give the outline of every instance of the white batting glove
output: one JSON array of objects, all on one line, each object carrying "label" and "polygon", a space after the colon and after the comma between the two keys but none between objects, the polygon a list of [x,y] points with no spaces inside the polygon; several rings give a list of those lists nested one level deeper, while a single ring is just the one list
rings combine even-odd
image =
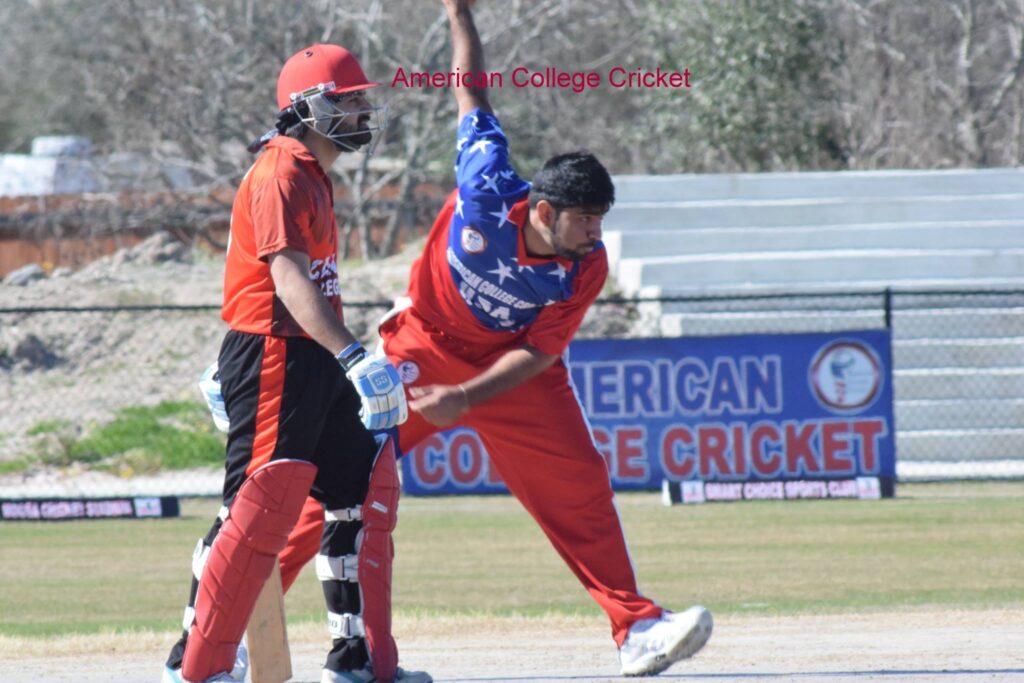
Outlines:
[{"label": "white batting glove", "polygon": [[218,372],[218,363],[214,362],[203,373],[198,384],[202,394],[212,415],[215,426],[219,431],[227,433],[229,431],[230,423],[223,397]]},{"label": "white batting glove", "polygon": [[404,388],[397,371],[384,356],[370,356],[359,342],[355,342],[338,354],[337,359],[345,370],[347,376],[355,387],[362,401],[360,416],[363,424],[367,429],[377,430],[387,429],[407,421],[408,411]]}]

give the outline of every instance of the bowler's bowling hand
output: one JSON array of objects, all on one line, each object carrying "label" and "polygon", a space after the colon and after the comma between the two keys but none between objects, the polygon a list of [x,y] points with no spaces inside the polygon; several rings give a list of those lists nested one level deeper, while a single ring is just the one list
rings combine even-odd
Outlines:
[{"label": "bowler's bowling hand", "polygon": [[450,425],[455,422],[468,411],[470,406],[468,396],[462,385],[429,385],[422,387],[411,387],[408,392],[412,398],[408,406],[411,410],[420,414],[433,425],[442,427]]}]

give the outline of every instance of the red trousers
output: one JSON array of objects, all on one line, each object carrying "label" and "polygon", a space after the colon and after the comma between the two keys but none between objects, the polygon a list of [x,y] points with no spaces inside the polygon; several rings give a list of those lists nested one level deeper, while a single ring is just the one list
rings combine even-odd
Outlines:
[{"label": "red trousers", "polygon": [[[460,424],[475,429],[486,448],[492,462],[509,489],[535,519],[572,572],[609,616],[616,645],[621,645],[631,624],[640,619],[660,616],[661,608],[638,593],[635,576],[616,509],[606,463],[594,446],[585,417],[573,391],[566,366],[560,359],[546,371],[488,402],[470,409]],[[420,371],[412,386],[463,383],[488,368],[505,350],[487,351],[469,348],[447,337],[406,309],[381,329],[386,354],[395,366],[411,360]],[[280,557],[283,584],[287,590],[305,563],[318,553],[324,508],[310,498]],[[399,430],[401,448],[407,451],[440,429],[413,412]]]}]

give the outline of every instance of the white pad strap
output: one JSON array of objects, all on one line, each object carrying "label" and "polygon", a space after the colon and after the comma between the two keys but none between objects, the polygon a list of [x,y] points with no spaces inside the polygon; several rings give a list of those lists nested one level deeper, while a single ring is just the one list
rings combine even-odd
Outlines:
[{"label": "white pad strap", "polygon": [[341,614],[328,612],[328,625],[330,634],[333,639],[345,638],[345,639],[366,637],[365,630],[362,617],[360,615],[348,613]]},{"label": "white pad strap", "polygon": [[325,510],[325,522],[343,522],[358,521],[362,519],[362,506],[356,506],[349,508],[341,508],[333,510]]},{"label": "white pad strap", "polygon": [[185,608],[182,625],[184,630],[190,632],[195,621],[195,609],[191,605]]},{"label": "white pad strap", "polygon": [[358,555],[330,556],[318,554],[316,558],[316,572],[319,580],[338,580],[358,582]]},{"label": "white pad strap", "polygon": [[197,581],[201,579],[202,573],[208,558],[210,551],[210,546],[205,545],[204,539],[199,539],[198,543],[193,552],[192,563],[192,567],[193,573]]},{"label": "white pad strap", "polygon": [[[202,573],[209,556],[211,547],[205,544],[205,539],[200,538],[193,552],[192,563],[192,569],[194,577],[198,581],[201,579]],[[195,612],[194,607],[190,606],[185,609],[183,620],[183,628],[189,632],[195,620]],[[226,521],[229,511],[228,506],[221,506],[218,512],[218,518],[222,521]]]}]

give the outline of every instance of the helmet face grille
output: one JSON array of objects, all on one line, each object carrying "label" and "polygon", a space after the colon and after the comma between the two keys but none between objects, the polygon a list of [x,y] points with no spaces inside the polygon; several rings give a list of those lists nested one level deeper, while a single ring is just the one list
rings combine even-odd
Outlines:
[{"label": "helmet face grille", "polygon": [[[368,154],[372,154],[381,136],[380,134],[387,126],[387,117],[388,111],[386,106],[369,106],[358,110],[350,111],[339,108],[338,104],[344,101],[345,97],[334,97],[322,93],[318,93],[303,99],[309,110],[299,117],[302,122],[316,133],[331,140],[341,151],[354,151],[365,147]],[[357,122],[368,118],[366,124],[360,127]]]}]

